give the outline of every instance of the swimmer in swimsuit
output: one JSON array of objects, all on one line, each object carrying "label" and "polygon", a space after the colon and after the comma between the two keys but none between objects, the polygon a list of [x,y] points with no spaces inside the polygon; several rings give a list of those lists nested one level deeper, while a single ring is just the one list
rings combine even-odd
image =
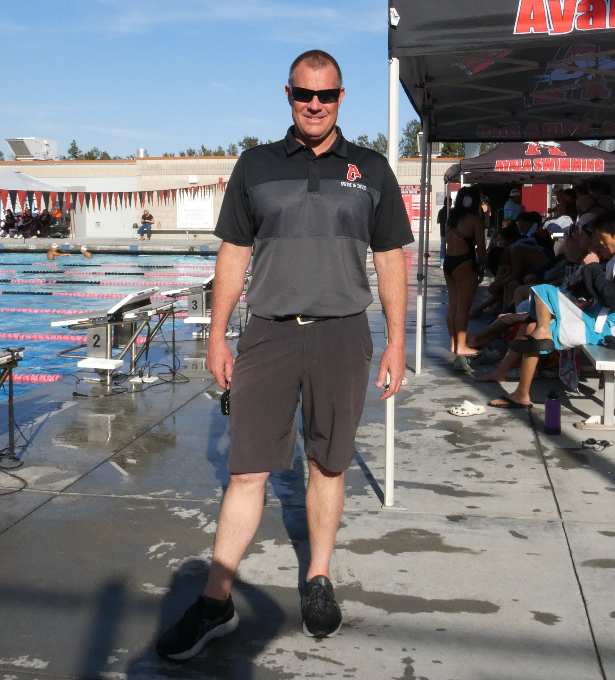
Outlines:
[{"label": "swimmer in swimsuit", "polygon": [[475,349],[468,347],[466,343],[469,310],[475,297],[479,281],[479,265],[484,266],[486,259],[485,234],[484,222],[481,218],[481,201],[480,192],[475,187],[463,187],[457,194],[454,208],[450,212],[446,228],[446,252],[443,267],[449,300],[449,307],[447,315],[447,325],[451,341],[451,351],[457,355],[468,356],[478,353]]}]

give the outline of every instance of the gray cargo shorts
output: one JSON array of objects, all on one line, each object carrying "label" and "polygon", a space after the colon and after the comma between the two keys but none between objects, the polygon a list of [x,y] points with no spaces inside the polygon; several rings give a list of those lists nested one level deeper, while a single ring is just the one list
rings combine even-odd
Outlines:
[{"label": "gray cargo shorts", "polygon": [[301,402],[305,449],[307,456],[332,473],[344,472],[350,465],[355,455],[355,437],[365,401],[373,346],[366,312],[353,316],[321,320],[301,326],[294,320],[274,321],[252,316],[237,346],[238,354],[233,370],[230,403],[230,426],[231,448],[228,466],[230,473],[268,472],[292,468],[296,445],[298,414]]}]

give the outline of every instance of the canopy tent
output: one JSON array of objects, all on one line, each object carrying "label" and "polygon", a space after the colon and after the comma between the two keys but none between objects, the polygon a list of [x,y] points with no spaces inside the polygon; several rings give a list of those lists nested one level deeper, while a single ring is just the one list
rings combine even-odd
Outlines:
[{"label": "canopy tent", "polygon": [[462,3],[452,0],[431,3],[415,0],[391,0],[400,21],[389,29],[389,56],[400,59],[400,82],[418,114],[429,118],[429,141],[442,141],[599,139],[615,137],[615,112],[612,105],[615,74],[615,48],[612,31],[615,27],[615,1],[607,0],[468,0]]},{"label": "canopy tent", "polygon": [[[389,161],[395,169],[398,144],[398,80],[423,124],[419,243],[415,373],[421,374],[422,352],[422,332],[426,326],[423,303],[427,288],[425,238],[426,190],[431,184],[428,168],[432,141],[478,142],[483,141],[606,139],[615,137],[615,115],[612,84],[615,80],[615,0],[441,0],[437,3],[420,0],[389,0]],[[387,440],[393,431],[387,410],[386,470],[393,472],[392,443]],[[387,478],[384,486],[391,489],[388,505],[392,505],[392,482]]]},{"label": "canopy tent", "polygon": [[503,143],[494,150],[477,157],[463,159],[449,168],[445,175],[445,182],[455,182],[491,184],[509,183],[530,184],[577,183],[592,176],[601,175],[610,176],[615,175],[615,154],[608,153],[576,141],[542,143],[538,142],[511,142]]},{"label": "canopy tent", "polygon": [[8,170],[0,173],[0,190],[19,191],[64,192],[66,188],[55,186],[25,174],[19,171]]},{"label": "canopy tent", "polygon": [[[422,159],[426,171],[429,141],[485,141],[598,139],[615,137],[615,114],[611,84],[615,81],[615,48],[613,40],[615,25],[615,0],[465,0],[442,0],[437,4],[416,0],[389,0],[389,46],[390,78],[397,76],[423,124]],[[419,235],[419,249],[417,311],[416,372],[421,373],[423,313],[423,299],[426,286],[424,259],[424,223],[422,219]],[[422,177],[423,206],[430,179],[425,170]],[[390,100],[389,118],[396,122],[398,114]],[[389,136],[389,146],[398,145],[396,129],[394,138]]]}]

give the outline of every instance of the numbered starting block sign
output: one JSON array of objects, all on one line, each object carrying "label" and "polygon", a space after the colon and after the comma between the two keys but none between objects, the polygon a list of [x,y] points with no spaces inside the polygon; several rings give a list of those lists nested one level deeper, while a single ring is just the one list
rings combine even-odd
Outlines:
[{"label": "numbered starting block sign", "polygon": [[94,357],[107,358],[107,336],[105,331],[106,327],[96,327],[87,329],[87,357]]},{"label": "numbered starting block sign", "polygon": [[190,295],[188,297],[188,317],[205,317],[205,304],[204,306],[205,299],[205,295],[199,291],[199,293]]}]

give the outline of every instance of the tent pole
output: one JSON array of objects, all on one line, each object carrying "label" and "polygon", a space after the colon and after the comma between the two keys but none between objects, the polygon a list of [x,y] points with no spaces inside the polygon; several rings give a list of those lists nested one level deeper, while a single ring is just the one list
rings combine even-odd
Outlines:
[{"label": "tent pole", "polygon": [[416,375],[421,375],[422,353],[422,328],[423,306],[424,303],[422,285],[424,275],[423,271],[424,243],[426,177],[427,155],[428,121],[427,115],[422,118],[422,130],[423,128],[421,155],[421,172],[419,238],[417,272],[416,326],[416,348],[415,371]]},{"label": "tent pole", "polygon": [[430,233],[432,217],[431,212],[432,189],[431,180],[432,143],[427,143],[427,167],[426,176],[427,174],[425,201],[425,212],[426,216],[425,223],[425,240],[424,261],[425,265],[423,287],[423,312],[422,331],[426,333],[427,321],[427,299],[428,277],[428,268],[430,256]]},{"label": "tent pole", "polygon": [[[398,173],[399,115],[399,60],[392,57],[389,61],[389,95],[388,118],[388,140],[387,157],[391,168],[396,178]],[[384,508],[390,508],[394,506],[394,459],[395,413],[395,396],[391,396],[385,402],[385,471]],[[388,344],[388,331],[385,320],[385,336]],[[387,383],[391,377],[387,375]]]}]

